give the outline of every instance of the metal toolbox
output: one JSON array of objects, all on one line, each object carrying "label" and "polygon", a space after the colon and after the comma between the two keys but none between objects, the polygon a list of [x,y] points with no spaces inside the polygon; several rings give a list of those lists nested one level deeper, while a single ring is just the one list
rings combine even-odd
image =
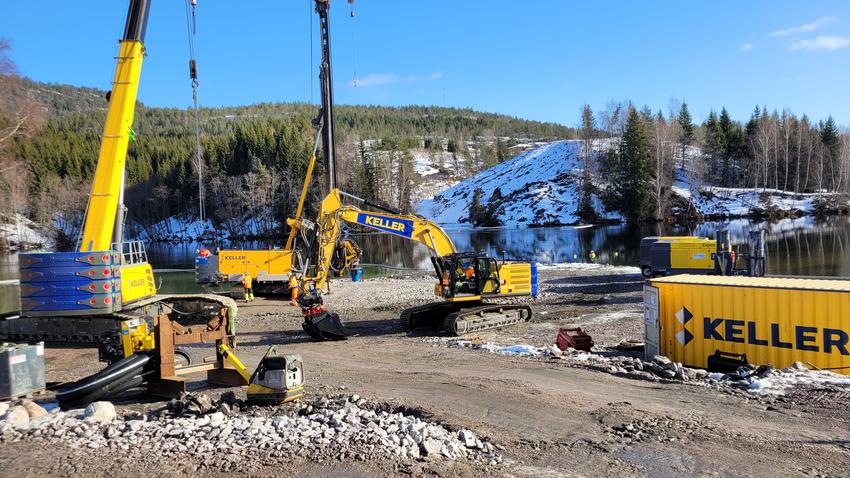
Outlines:
[{"label": "metal toolbox", "polygon": [[44,342],[33,345],[4,343],[0,345],[0,400],[12,399],[31,394],[45,389]]}]

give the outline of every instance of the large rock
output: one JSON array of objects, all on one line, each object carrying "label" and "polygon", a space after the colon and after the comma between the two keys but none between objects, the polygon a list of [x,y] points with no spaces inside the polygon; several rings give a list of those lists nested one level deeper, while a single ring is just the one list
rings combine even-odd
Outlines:
[{"label": "large rock", "polygon": [[653,357],[653,362],[659,365],[660,366],[664,367],[668,366],[672,364],[672,361],[668,358],[664,356],[660,355],[657,355]]},{"label": "large rock", "polygon": [[421,447],[421,451],[427,456],[436,456],[440,454],[442,447],[442,442],[434,439],[427,439],[423,441]]},{"label": "large rock", "polygon": [[27,409],[19,405],[10,408],[4,416],[4,420],[15,428],[18,429],[25,429],[29,428],[30,417]]},{"label": "large rock", "polygon": [[468,448],[476,448],[476,438],[474,434],[468,430],[464,429],[459,432],[459,438],[464,444]]},{"label": "large rock", "polygon": [[112,403],[103,401],[93,402],[86,407],[84,414],[85,419],[91,421],[103,423],[108,423],[115,419],[117,415],[114,405]]},{"label": "large rock", "polygon": [[44,408],[32,401],[27,399],[21,400],[21,405],[26,409],[28,413],[30,418],[36,418],[48,415],[48,412]]}]

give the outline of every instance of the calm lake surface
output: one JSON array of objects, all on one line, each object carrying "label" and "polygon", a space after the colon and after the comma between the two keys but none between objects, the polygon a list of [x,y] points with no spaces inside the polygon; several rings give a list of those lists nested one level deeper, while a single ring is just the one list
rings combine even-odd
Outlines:
[{"label": "calm lake surface", "polygon": [[[745,251],[749,231],[765,229],[767,237],[767,273],[775,275],[831,276],[850,278],[850,216],[834,216],[821,220],[810,217],[782,220],[770,223],[736,220],[685,225],[664,224],[603,226],[577,229],[572,227],[544,228],[447,229],[457,249],[463,251],[484,251],[497,258],[531,260],[544,264],[588,262],[591,249],[595,252],[597,263],[637,267],[640,237],[652,235],[695,235],[713,237],[719,229],[729,229],[733,242],[742,255]],[[371,234],[352,234],[363,250],[363,262],[367,264],[409,269],[430,269],[429,253],[423,245],[391,236]],[[174,244],[158,244],[148,245],[149,259],[155,269],[192,269],[197,248],[203,245],[194,243]],[[18,309],[18,289],[14,281],[18,276],[17,254],[0,255],[0,313]],[[156,274],[162,293],[180,293],[203,292],[201,288],[195,285],[193,271],[161,271]],[[250,247],[254,248],[281,247],[277,244],[255,243],[223,243],[219,247]],[[366,266],[366,276],[380,274],[384,267]],[[215,244],[202,244],[213,249]]]}]

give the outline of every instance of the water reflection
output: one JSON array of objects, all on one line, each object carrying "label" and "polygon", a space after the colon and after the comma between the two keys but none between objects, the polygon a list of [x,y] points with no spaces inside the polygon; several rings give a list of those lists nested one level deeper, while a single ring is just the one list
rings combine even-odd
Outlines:
[{"label": "water reflection", "polygon": [[[591,249],[595,254],[597,263],[635,266],[638,262],[638,247],[640,238],[649,235],[695,235],[713,237],[719,229],[729,229],[733,243],[740,252],[744,252],[749,231],[765,229],[767,236],[768,272],[772,274],[840,276],[850,276],[850,216],[834,216],[823,220],[807,217],[770,222],[755,222],[745,219],[679,225],[667,224],[617,225],[577,229],[572,227],[544,228],[451,229],[447,231],[460,251],[483,251],[498,258],[532,260],[542,264],[577,262],[589,262]],[[358,233],[353,235],[363,250],[363,262],[369,264],[381,264],[396,267],[430,269],[429,253],[423,245],[385,234]],[[149,257],[155,268],[192,268],[197,244],[154,244],[149,246]],[[270,243],[258,242],[221,244],[226,247],[266,248]]]},{"label": "water reflection", "polygon": [[[738,220],[682,225],[659,224],[606,226],[578,229],[570,227],[548,228],[451,229],[447,231],[460,251],[483,251],[497,258],[531,260],[543,264],[577,262],[588,262],[591,249],[596,253],[595,262],[618,265],[637,266],[639,239],[648,235],[696,235],[714,237],[717,230],[724,228],[731,232],[733,243],[739,251],[744,252],[749,231],[763,229],[767,232],[767,273],[781,275],[850,276],[850,216],[834,216],[821,221],[810,217],[781,220],[773,223]],[[363,262],[402,268],[430,270],[429,252],[423,245],[390,235],[363,233],[353,235],[363,250]],[[178,244],[155,243],[148,245],[149,259],[155,269],[192,269],[197,248],[203,245],[194,243]],[[18,302],[17,285],[1,282],[17,279],[18,273],[17,255],[0,255],[0,312],[16,309]],[[188,272],[160,273],[156,274],[165,293],[199,292],[194,283],[194,275]],[[269,242],[237,242],[220,244],[224,247],[259,249],[269,247]],[[369,267],[367,275],[375,275],[377,270]]]}]

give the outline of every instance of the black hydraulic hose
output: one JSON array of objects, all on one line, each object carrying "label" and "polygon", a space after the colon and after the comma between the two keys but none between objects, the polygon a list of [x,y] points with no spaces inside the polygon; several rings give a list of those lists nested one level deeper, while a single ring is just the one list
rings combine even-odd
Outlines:
[{"label": "black hydraulic hose", "polygon": [[141,376],[147,364],[151,363],[151,352],[139,352],[109,365],[107,368],[90,376],[64,386],[56,392],[56,398],[62,408],[67,409],[72,405],[77,405],[86,399],[94,397],[95,400],[115,391],[124,383],[130,381],[136,376]]},{"label": "black hydraulic hose", "polygon": [[63,401],[59,404],[63,410],[67,410],[86,407],[88,404],[117,395],[125,391],[143,385],[147,379],[149,372],[144,374],[136,374],[111,383],[93,391],[92,393],[74,399],[69,401]]}]

